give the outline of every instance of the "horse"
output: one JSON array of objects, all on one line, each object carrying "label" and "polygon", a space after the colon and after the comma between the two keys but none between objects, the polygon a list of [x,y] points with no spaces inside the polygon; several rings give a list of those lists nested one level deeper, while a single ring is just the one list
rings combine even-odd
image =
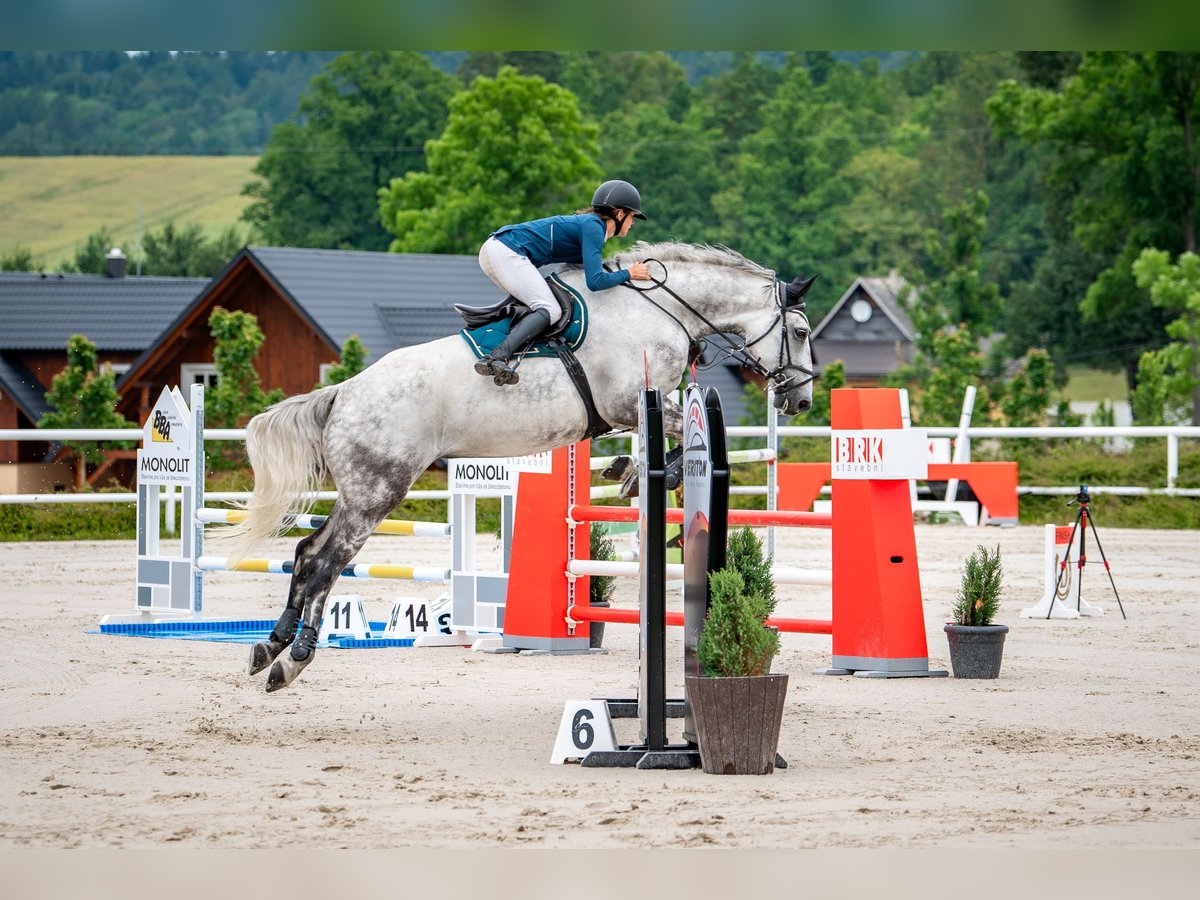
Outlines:
[{"label": "horse", "polygon": [[[255,483],[243,520],[213,539],[235,561],[248,557],[258,543],[283,532],[289,515],[308,510],[311,495],[329,478],[339,495],[324,525],[297,544],[286,606],[266,641],[253,646],[247,670],[251,676],[270,666],[265,689],[270,693],[287,686],[311,663],[326,600],[336,579],[381,521],[402,501],[418,476],[442,458],[520,456],[549,450],[581,439],[592,420],[563,364],[554,357],[526,358],[520,365],[519,384],[500,386],[473,373],[474,354],[460,335],[394,350],[346,381],[286,398],[251,418],[247,426],[246,447]],[[677,243],[639,244],[613,258],[619,267],[644,259],[662,276],[593,294],[587,290],[582,267],[566,266],[557,276],[584,296],[589,306],[588,332],[576,355],[589,381],[596,411],[615,430],[636,429],[640,392],[649,386],[666,394],[675,389],[701,343],[725,334],[742,361],[774,385],[776,409],[789,417],[810,408],[814,373],[803,294],[813,279],[784,282],[769,269],[725,247]],[[676,442],[682,441],[683,417],[679,405],[665,400],[665,429]]]}]

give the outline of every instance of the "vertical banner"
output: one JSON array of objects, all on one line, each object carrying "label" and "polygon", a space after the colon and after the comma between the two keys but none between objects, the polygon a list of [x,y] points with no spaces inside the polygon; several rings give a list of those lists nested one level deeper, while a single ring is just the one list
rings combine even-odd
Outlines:
[{"label": "vertical banner", "polygon": [[639,415],[639,437],[642,449],[639,459],[640,508],[639,531],[641,560],[640,571],[640,645],[639,712],[641,736],[648,752],[664,751],[667,745],[665,667],[666,639],[665,630],[666,530],[665,443],[661,394],[656,390],[642,391]]},{"label": "vertical banner", "polygon": [[[709,573],[724,568],[726,555],[729,476],[723,418],[718,391],[711,387],[704,388],[692,383],[687,389],[684,402],[683,471],[684,503],[683,529],[684,581],[684,676],[701,675],[697,652],[698,644],[709,603]],[[697,742],[690,701],[685,695],[683,738],[691,743]]]}]

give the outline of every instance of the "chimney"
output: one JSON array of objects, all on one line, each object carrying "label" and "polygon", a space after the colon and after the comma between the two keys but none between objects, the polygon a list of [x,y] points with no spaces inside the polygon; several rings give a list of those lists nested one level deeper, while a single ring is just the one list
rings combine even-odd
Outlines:
[{"label": "chimney", "polygon": [[127,259],[124,253],[119,247],[113,247],[106,256],[106,275],[111,278],[123,278],[125,274],[126,263]]}]

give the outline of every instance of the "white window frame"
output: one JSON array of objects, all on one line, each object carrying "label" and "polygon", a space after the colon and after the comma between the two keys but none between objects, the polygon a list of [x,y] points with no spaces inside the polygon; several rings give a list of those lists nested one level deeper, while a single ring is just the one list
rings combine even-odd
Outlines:
[{"label": "white window frame", "polygon": [[337,363],[319,363],[318,382],[320,384],[325,384],[327,381],[327,377],[330,371]]},{"label": "white window frame", "polygon": [[194,363],[190,364],[182,364],[180,372],[180,386],[182,391],[186,392],[192,384],[198,383],[198,379],[202,379],[206,390],[215,387],[218,379],[218,371],[216,365],[209,363]]}]

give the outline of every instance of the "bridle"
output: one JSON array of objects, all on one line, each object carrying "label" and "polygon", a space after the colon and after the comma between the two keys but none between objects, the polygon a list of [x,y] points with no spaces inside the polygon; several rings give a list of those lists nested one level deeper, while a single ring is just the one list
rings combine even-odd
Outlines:
[{"label": "bridle", "polygon": [[[800,288],[800,297],[789,303],[787,295],[789,285],[773,275],[773,293],[777,313],[765,331],[753,340],[736,342],[667,285],[667,267],[659,259],[647,258],[644,264],[655,263],[663,268],[664,276],[661,280],[650,275],[655,287],[641,287],[626,281],[623,286],[642,293],[649,302],[674,321],[688,338],[689,346],[699,345],[679,318],[650,296],[650,292],[661,289],[710,329],[713,338],[720,338],[727,346],[720,348],[723,353],[740,365],[751,370],[773,385],[776,391],[783,392],[802,387],[816,380],[820,375],[813,370],[793,362],[787,332],[787,314],[794,313],[800,316],[805,326],[807,342],[811,333],[803,295],[813,278]],[[775,368],[768,370],[757,357],[747,351],[775,331],[777,325],[780,329],[779,353]]]}]

